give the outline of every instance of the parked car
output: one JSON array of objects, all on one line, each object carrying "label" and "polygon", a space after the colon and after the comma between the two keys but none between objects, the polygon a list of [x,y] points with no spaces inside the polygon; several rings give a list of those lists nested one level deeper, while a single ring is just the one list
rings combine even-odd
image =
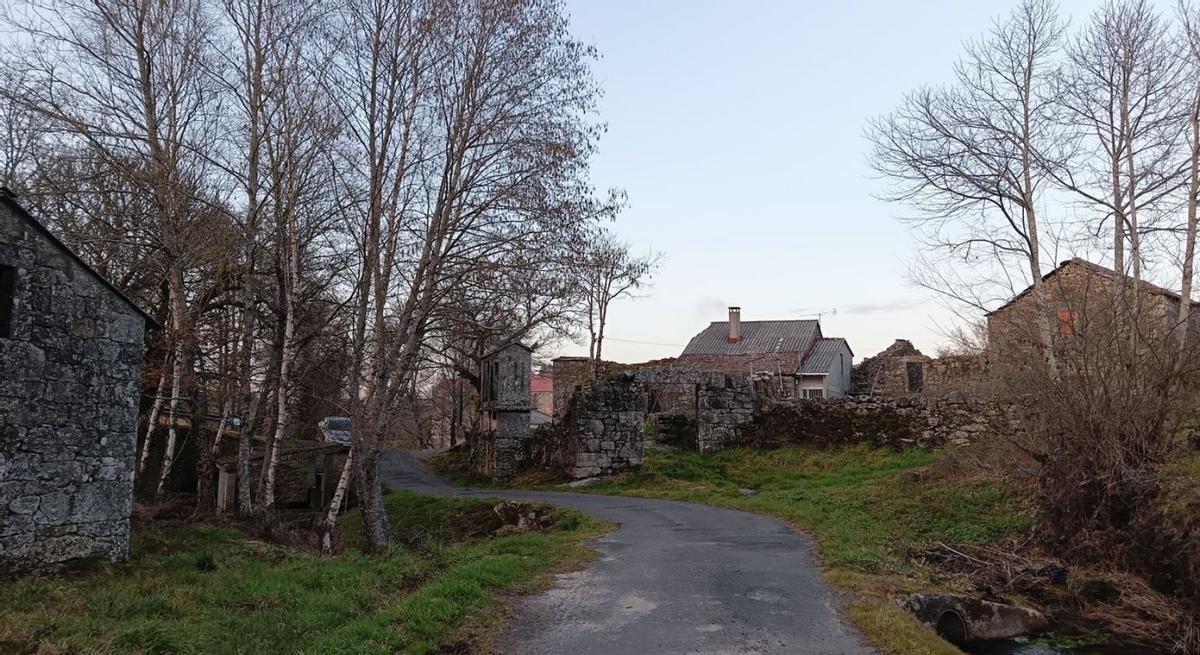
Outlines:
[{"label": "parked car", "polygon": [[346,446],[351,445],[351,419],[348,417],[326,417],[318,422],[318,427],[325,441],[336,443]]}]

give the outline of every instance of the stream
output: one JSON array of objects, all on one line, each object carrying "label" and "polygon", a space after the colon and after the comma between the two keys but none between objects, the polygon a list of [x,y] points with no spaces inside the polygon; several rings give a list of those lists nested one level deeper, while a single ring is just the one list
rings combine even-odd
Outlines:
[{"label": "stream", "polygon": [[1003,641],[977,642],[966,646],[962,649],[971,655],[1166,655],[1162,651],[1136,646],[1107,644],[1099,645],[1087,645],[1072,647],[1062,646],[1046,643],[1010,640]]}]

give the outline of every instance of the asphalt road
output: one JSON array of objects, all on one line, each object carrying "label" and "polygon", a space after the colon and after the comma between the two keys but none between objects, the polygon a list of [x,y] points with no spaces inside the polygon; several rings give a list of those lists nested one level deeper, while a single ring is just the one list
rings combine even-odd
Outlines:
[{"label": "asphalt road", "polygon": [[552,590],[519,599],[515,616],[497,642],[503,652],[515,655],[785,654],[854,654],[871,652],[840,615],[833,592],[820,580],[808,540],[781,522],[758,515],[683,502],[568,493],[483,490],[454,488],[430,472],[420,459],[402,450],[383,454],[380,464],[385,482],[398,488],[441,495],[470,495],[532,500],[576,508],[605,521],[620,527],[592,544],[602,556],[583,571],[558,576]]}]

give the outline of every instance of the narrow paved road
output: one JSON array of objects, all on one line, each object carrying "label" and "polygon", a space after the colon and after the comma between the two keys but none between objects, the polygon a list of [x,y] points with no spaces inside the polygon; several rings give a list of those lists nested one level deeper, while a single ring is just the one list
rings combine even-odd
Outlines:
[{"label": "narrow paved road", "polygon": [[585,570],[560,576],[548,592],[519,599],[514,620],[498,641],[502,651],[513,655],[790,654],[854,654],[870,652],[839,614],[832,591],[822,583],[807,540],[781,522],[753,514],[673,501],[567,493],[459,489],[446,484],[410,453],[391,450],[380,459],[385,481],[394,487],[441,495],[480,495],[545,502],[578,509],[620,527],[592,544],[602,556]]}]

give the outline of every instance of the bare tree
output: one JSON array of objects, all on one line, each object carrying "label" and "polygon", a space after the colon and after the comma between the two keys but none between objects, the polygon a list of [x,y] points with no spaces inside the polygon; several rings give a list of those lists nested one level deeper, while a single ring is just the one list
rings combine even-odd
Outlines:
[{"label": "bare tree", "polygon": [[[1112,252],[1117,281],[1113,291],[1120,300],[1130,288],[1136,298],[1130,303],[1118,302],[1118,307],[1136,308],[1143,261],[1142,238],[1152,226],[1139,222],[1139,216],[1149,216],[1179,188],[1185,168],[1176,152],[1183,124],[1179,92],[1183,69],[1167,24],[1145,0],[1127,0],[1104,4],[1068,48],[1068,63],[1059,77],[1058,94],[1067,128],[1074,143],[1074,155],[1052,169],[1061,184],[1104,212],[1103,221],[1112,218]],[[1125,285],[1127,241],[1133,285]],[[1101,230],[1088,226],[1097,237]]]},{"label": "bare tree", "polygon": [[101,4],[68,0],[49,2],[34,0],[17,5],[5,18],[37,46],[10,50],[7,59],[27,83],[15,90],[1,92],[45,118],[67,139],[87,145],[147,198],[153,209],[153,245],[160,253],[167,295],[168,339],[173,354],[168,411],[168,442],[156,489],[163,490],[173,465],[185,373],[193,359],[190,353],[194,302],[212,298],[211,288],[186,288],[193,280],[206,287],[215,276],[189,276],[189,271],[208,265],[222,246],[213,229],[220,213],[210,210],[203,162],[191,148],[210,127],[213,96],[206,77],[204,38],[211,25],[200,0],[163,3],[146,0],[130,0]]},{"label": "bare tree", "polygon": [[1188,81],[1186,101],[1185,137],[1188,148],[1187,153],[1185,196],[1186,217],[1183,255],[1181,259],[1181,299],[1176,327],[1179,353],[1176,360],[1181,362],[1186,352],[1192,317],[1191,299],[1192,295],[1197,226],[1197,204],[1200,197],[1200,12],[1189,3],[1179,0],[1178,13],[1183,35],[1185,62],[1182,67]]},{"label": "bare tree", "polygon": [[1053,159],[1051,151],[1058,143],[1052,80],[1063,31],[1052,0],[1025,0],[1005,19],[996,22],[984,38],[967,44],[965,57],[955,66],[955,82],[947,88],[922,88],[910,94],[897,111],[871,122],[867,133],[874,146],[871,161],[873,168],[896,186],[886,199],[912,204],[921,215],[912,221],[932,248],[962,261],[990,260],[1006,270],[1011,263],[1023,266],[1041,309],[1036,328],[1048,369],[1056,368],[1050,317],[1042,281],[1041,218],[1038,211],[1048,176],[1044,162]]},{"label": "bare tree", "polygon": [[363,1],[350,3],[342,14],[339,65],[343,80],[342,115],[352,146],[354,175],[361,181],[362,200],[346,220],[359,245],[353,320],[354,357],[349,378],[354,440],[353,474],[371,545],[380,546],[389,537],[377,470],[381,439],[404,415],[401,404],[422,361],[429,337],[440,328],[439,311],[457,291],[470,285],[476,271],[493,265],[514,246],[539,234],[569,234],[594,216],[576,211],[589,194],[585,169],[598,129],[587,120],[597,94],[587,68],[593,52],[570,40],[561,3],[551,0],[455,5]]},{"label": "bare tree", "polygon": [[587,245],[580,258],[583,263],[580,282],[583,289],[582,313],[586,319],[589,342],[589,356],[592,379],[597,377],[602,359],[605,333],[611,304],[620,299],[630,297],[648,284],[658,266],[661,256],[656,254],[641,256],[633,255],[628,244],[621,242],[608,232],[600,232]]}]

